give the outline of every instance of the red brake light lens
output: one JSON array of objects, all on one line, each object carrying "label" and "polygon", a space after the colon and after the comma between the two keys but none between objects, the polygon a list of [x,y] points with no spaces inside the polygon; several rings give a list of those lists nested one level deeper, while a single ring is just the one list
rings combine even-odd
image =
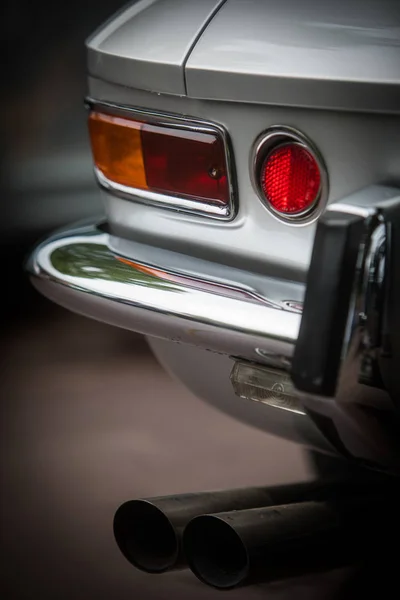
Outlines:
[{"label": "red brake light lens", "polygon": [[295,215],[304,213],[312,207],[319,197],[321,186],[321,175],[319,165],[311,153],[304,147],[296,143],[288,143],[275,148],[267,155],[261,168],[261,187],[266,200],[275,211],[284,215]]},{"label": "red brake light lens", "polygon": [[160,193],[177,194],[196,199],[202,199],[223,204],[229,203],[229,192],[223,140],[216,134],[197,132],[168,128],[147,124],[142,127],[142,145],[147,184],[150,189]]}]

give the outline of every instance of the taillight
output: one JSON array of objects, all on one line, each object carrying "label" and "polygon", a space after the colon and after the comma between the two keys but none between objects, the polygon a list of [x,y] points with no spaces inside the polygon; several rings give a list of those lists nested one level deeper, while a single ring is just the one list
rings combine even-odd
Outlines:
[{"label": "taillight", "polygon": [[228,150],[225,137],[220,128],[196,124],[182,126],[178,123],[157,123],[140,118],[135,119],[93,110],[89,117],[89,130],[96,171],[100,184],[124,196],[187,211],[202,213],[215,217],[228,218],[233,217],[233,202],[228,160]]},{"label": "taillight", "polygon": [[279,129],[272,128],[261,140],[257,146],[254,167],[255,171],[254,176],[258,192],[265,204],[275,216],[287,221],[300,224],[308,222],[317,216],[323,207],[323,202],[327,194],[327,179],[326,172],[321,159],[317,152],[304,137],[290,129]]}]

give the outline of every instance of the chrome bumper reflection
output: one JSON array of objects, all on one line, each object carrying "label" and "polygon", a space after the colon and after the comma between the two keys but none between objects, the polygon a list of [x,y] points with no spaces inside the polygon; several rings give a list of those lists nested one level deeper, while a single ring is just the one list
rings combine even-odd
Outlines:
[{"label": "chrome bumper reflection", "polygon": [[273,362],[281,366],[286,364],[293,353],[302,315],[241,287],[230,287],[218,283],[171,272],[167,265],[157,266],[135,262],[131,259],[116,255],[110,248],[110,236],[95,225],[80,227],[53,235],[34,250],[27,266],[35,286],[44,295],[68,309],[101,321],[145,334],[190,344],[223,353],[261,362]]}]

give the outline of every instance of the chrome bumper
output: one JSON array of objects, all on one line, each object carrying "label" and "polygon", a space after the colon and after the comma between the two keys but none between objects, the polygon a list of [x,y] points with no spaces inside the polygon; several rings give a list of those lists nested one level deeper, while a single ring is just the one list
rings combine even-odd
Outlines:
[{"label": "chrome bumper", "polygon": [[222,353],[260,362],[271,355],[283,363],[292,356],[300,325],[301,315],[275,300],[271,300],[239,285],[228,285],[175,272],[166,264],[156,266],[117,255],[111,248],[111,236],[95,224],[63,231],[48,238],[33,251],[27,266],[34,285],[44,295],[70,310],[107,323],[144,334],[186,343]]},{"label": "chrome bumper", "polygon": [[[397,276],[400,253],[395,242],[400,236],[400,197],[396,189],[373,187],[354,195],[348,202],[331,206],[319,222],[306,286],[259,275],[257,286],[243,285],[247,275],[240,270],[193,258],[186,260],[186,268],[178,269],[175,253],[136,243],[125,245],[124,241],[109,234],[100,223],[62,231],[47,239],[33,251],[27,266],[34,284],[41,293],[68,309],[92,318],[153,337],[180,342],[229,356],[280,368],[276,373],[288,372],[301,402],[301,411],[278,403],[263,405],[262,410],[273,410],[285,415],[278,429],[273,418],[269,418],[266,430],[297,440],[299,419],[304,443],[327,451],[326,444],[347,458],[396,473],[400,473],[399,429],[398,407],[394,410],[399,394],[400,326],[398,304],[400,280]],[[226,374],[219,378],[212,375],[205,390],[202,382],[208,380],[195,358],[195,350],[175,344],[179,351],[174,370],[170,350],[165,363],[199,395],[209,399],[212,395],[219,404],[227,397],[231,406],[235,397],[229,379],[231,364],[222,366],[225,356],[217,357]],[[186,355],[191,356],[190,375]],[[322,434],[316,442],[315,430]],[[255,382],[249,378],[246,389]]]}]

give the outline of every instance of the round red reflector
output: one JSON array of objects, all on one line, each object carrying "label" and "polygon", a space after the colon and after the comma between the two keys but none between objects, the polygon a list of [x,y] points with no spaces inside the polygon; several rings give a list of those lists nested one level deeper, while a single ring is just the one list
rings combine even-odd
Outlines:
[{"label": "round red reflector", "polygon": [[305,148],[295,143],[280,146],[270,152],[264,161],[261,170],[261,186],[266,199],[274,210],[284,214],[295,215],[304,212],[314,204],[318,197],[321,183],[321,176],[319,167],[313,155]]}]

